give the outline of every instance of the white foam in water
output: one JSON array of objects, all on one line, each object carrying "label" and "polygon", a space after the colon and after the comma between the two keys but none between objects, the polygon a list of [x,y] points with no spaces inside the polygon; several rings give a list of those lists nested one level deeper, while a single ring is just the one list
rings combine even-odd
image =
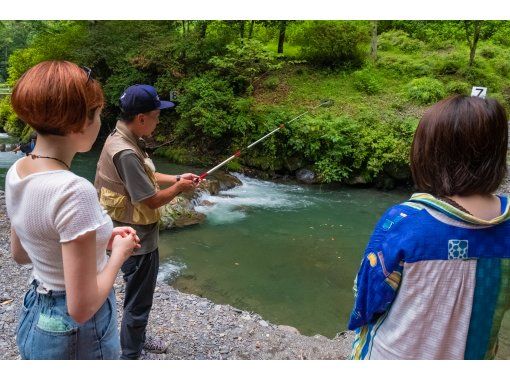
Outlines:
[{"label": "white foam in water", "polygon": [[197,206],[196,210],[207,215],[208,223],[219,224],[233,223],[246,217],[248,209],[253,208],[287,210],[305,207],[312,203],[302,197],[297,198],[295,192],[302,192],[306,191],[302,187],[295,185],[286,185],[250,178],[238,173],[233,174],[242,181],[243,185],[235,187],[229,190],[222,191],[218,196],[204,195],[200,198],[198,203],[204,200],[214,203],[214,206]]},{"label": "white foam in water", "polygon": [[187,268],[185,264],[175,261],[169,260],[165,260],[165,262],[160,265],[157,281],[171,282],[182,273],[183,270]]}]

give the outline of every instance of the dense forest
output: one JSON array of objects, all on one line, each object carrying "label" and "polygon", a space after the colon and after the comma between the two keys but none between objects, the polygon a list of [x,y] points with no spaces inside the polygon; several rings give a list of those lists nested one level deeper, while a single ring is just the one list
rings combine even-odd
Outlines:
[{"label": "dense forest", "polygon": [[0,26],[0,95],[5,94],[0,100],[0,127],[13,136],[25,138],[31,130],[15,117],[9,104],[8,91],[24,71],[42,60],[65,59],[92,68],[94,75],[103,85],[107,102],[103,115],[102,137],[113,127],[118,111],[118,98],[124,88],[135,83],[154,84],[163,99],[173,99],[177,105],[174,111],[164,112],[155,136],[156,153],[178,163],[207,166],[256,140],[279,125],[331,98],[334,106],[318,108],[285,128],[229,164],[232,170],[255,169],[267,174],[293,174],[297,169],[308,168],[317,173],[320,182],[367,183],[381,184],[408,179],[408,154],[413,133],[419,119],[428,105],[451,94],[470,94],[472,85],[488,87],[488,94],[510,108],[510,21],[198,21],[1,21]]}]

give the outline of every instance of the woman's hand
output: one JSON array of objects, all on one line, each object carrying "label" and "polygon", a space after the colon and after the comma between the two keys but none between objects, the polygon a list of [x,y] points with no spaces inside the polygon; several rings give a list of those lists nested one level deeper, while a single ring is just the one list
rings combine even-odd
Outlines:
[{"label": "woman's hand", "polygon": [[112,260],[119,260],[120,266],[133,254],[133,250],[140,247],[138,235],[134,234],[127,234],[124,236],[118,233],[113,239],[112,247],[110,256]]},{"label": "woman's hand", "polygon": [[[111,237],[109,241],[106,249],[108,250],[112,250],[112,244],[114,240],[115,236],[119,235],[122,237],[124,237],[130,234],[131,234],[136,236],[136,230],[130,227],[124,226],[120,226],[122,227],[117,227],[113,229]],[[139,240],[137,236],[137,244],[138,242],[139,244]]]}]

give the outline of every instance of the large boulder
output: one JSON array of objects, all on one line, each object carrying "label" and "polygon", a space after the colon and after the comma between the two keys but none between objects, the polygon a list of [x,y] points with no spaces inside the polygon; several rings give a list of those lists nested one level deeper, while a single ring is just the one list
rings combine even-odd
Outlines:
[{"label": "large boulder", "polygon": [[317,177],[316,173],[308,169],[301,169],[296,172],[296,179],[301,182],[309,184],[312,184],[317,182]]},{"label": "large boulder", "polygon": [[197,200],[204,192],[214,195],[218,195],[220,191],[232,188],[236,186],[242,185],[242,182],[236,177],[224,172],[214,172],[210,179],[203,180],[194,191],[182,193],[176,197],[169,203],[160,208],[161,217],[160,220],[160,229],[168,229],[184,227],[201,223],[205,220],[206,215],[194,210],[194,206],[199,204]]},{"label": "large boulder", "polygon": [[169,203],[161,207],[160,208],[161,217],[159,226],[162,230],[189,226],[202,223],[206,219],[206,215],[193,210],[191,201],[182,195],[176,197]]},{"label": "large boulder", "polygon": [[219,180],[214,179],[210,179],[212,180],[203,180],[199,185],[198,189],[203,191],[207,191],[210,195],[217,195],[221,189]]},{"label": "large boulder", "polygon": [[236,177],[228,173],[221,171],[217,171],[211,174],[211,179],[213,179],[217,180],[219,184],[220,190],[226,190],[242,185],[242,181],[241,181]]}]

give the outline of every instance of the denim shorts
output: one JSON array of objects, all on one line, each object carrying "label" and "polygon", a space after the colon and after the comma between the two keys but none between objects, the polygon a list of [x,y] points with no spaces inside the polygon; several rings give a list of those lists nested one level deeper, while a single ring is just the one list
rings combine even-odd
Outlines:
[{"label": "denim shorts", "polygon": [[50,291],[45,294],[37,292],[37,283],[34,281],[24,298],[16,335],[16,341],[22,359],[90,359],[94,360],[107,359],[118,359],[120,354],[120,342],[117,324],[117,317],[115,295],[113,288],[105,302],[91,319],[82,324],[76,323],[68,313],[67,308],[65,291]]}]

